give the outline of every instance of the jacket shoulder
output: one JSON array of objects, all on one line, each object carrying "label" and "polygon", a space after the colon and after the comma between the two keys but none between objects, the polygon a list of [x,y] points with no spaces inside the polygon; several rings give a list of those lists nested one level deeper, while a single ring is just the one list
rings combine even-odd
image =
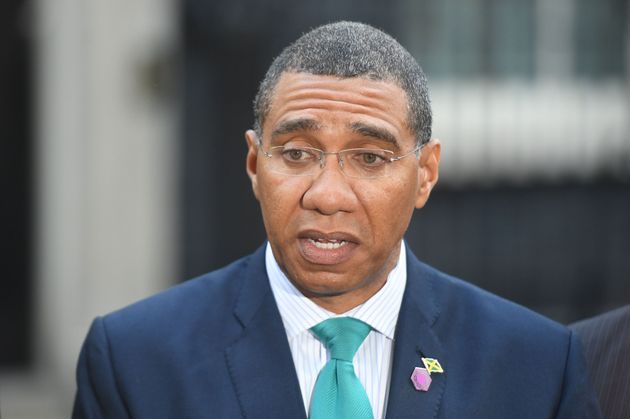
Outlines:
[{"label": "jacket shoulder", "polygon": [[449,275],[420,262],[423,266],[423,269],[434,293],[436,308],[439,312],[439,317],[442,322],[446,321],[471,327],[490,329],[505,336],[525,337],[532,333],[544,333],[549,338],[567,342],[570,332],[566,327],[530,309],[492,293],[466,281]]},{"label": "jacket shoulder", "polygon": [[250,255],[219,269],[176,285],[166,290],[108,314],[101,319],[111,341],[142,342],[149,344],[164,337],[179,338],[187,331],[194,333],[206,331],[213,333],[220,338],[221,334],[228,335],[237,329],[229,326],[237,324],[232,314],[243,284],[243,276],[250,266],[255,255]]}]

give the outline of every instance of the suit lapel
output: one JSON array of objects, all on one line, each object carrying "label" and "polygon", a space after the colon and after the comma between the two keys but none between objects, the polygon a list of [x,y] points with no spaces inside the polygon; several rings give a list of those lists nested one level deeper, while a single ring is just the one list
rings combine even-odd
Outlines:
[{"label": "suit lapel", "polygon": [[243,273],[243,285],[234,312],[243,328],[242,336],[226,349],[226,358],[229,370],[244,417],[279,417],[306,418],[305,410],[284,327],[268,282],[264,261],[264,246],[250,258],[250,263]]},{"label": "suit lapel", "polygon": [[[433,279],[431,274],[426,270],[408,249],[407,254],[407,283],[399,315],[395,337],[393,362],[388,401],[387,418],[437,418],[448,375],[448,361],[439,339],[431,328],[439,315],[439,310],[431,283]],[[423,367],[421,357],[437,358],[444,369],[444,374],[431,374],[432,382],[430,388],[425,392],[415,390],[410,378],[415,367]]]}]

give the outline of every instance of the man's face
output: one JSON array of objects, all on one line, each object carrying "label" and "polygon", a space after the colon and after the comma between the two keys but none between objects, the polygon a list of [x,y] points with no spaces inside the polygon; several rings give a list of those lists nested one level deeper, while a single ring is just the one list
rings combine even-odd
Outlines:
[{"label": "man's face", "polygon": [[[423,148],[419,161],[414,154],[392,163],[391,176],[374,179],[361,179],[346,177],[339,166],[336,155],[326,156],[326,167],[311,176],[291,176],[277,173],[269,169],[269,159],[258,150],[256,134],[250,130],[245,134],[248,144],[247,169],[256,196],[260,203],[267,235],[275,257],[283,271],[301,292],[321,306],[335,312],[346,311],[364,302],[383,286],[389,272],[396,264],[403,235],[408,226],[413,210],[424,205],[437,178],[440,148],[436,139]],[[416,141],[407,124],[407,104],[405,92],[393,83],[360,78],[343,79],[300,73],[284,73],[277,84],[269,113],[262,128],[264,149],[284,145],[307,146],[331,152],[354,148],[386,149],[400,156],[414,149]]]}]

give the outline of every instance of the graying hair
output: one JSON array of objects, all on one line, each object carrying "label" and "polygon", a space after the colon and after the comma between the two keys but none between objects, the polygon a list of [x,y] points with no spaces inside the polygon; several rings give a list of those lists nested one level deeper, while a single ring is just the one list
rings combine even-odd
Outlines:
[{"label": "graying hair", "polygon": [[282,74],[286,72],[303,72],[316,75],[334,76],[343,78],[362,77],[395,83],[406,93],[408,110],[407,123],[410,130],[415,136],[418,144],[426,143],[431,137],[432,116],[426,76],[418,63],[405,48],[400,45],[393,37],[367,24],[342,21],[318,27],[305,34],[283,50],[274,60],[261,83],[254,101],[255,130],[262,139],[262,127],[271,107],[274,90]]}]

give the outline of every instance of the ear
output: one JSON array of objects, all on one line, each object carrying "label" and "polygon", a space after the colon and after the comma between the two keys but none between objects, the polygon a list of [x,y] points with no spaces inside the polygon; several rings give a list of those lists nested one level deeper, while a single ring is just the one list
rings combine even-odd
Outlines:
[{"label": "ear", "polygon": [[248,150],[246,158],[246,170],[249,177],[252,185],[252,189],[257,200],[259,197],[257,178],[257,170],[258,148],[258,142],[257,135],[255,131],[250,129],[245,132],[245,137],[247,144]]},{"label": "ear", "polygon": [[431,139],[422,149],[419,161],[418,174],[419,187],[417,193],[415,207],[418,209],[422,208],[427,202],[431,191],[438,181],[439,173],[439,167],[441,152],[441,145],[439,139]]}]

